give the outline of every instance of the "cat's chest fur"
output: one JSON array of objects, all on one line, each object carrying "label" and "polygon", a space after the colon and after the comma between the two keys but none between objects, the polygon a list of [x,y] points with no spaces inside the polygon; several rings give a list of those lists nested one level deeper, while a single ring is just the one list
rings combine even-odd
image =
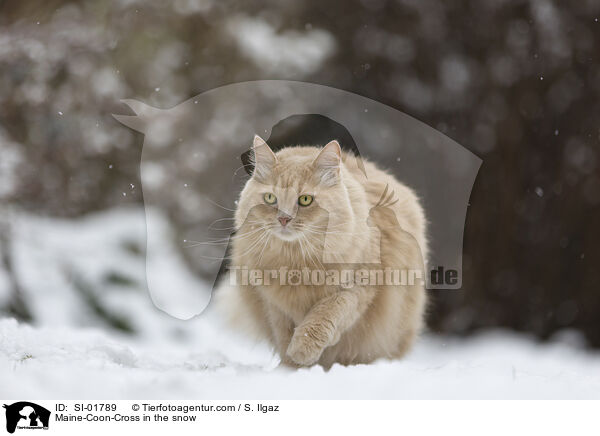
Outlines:
[{"label": "cat's chest fur", "polygon": [[316,303],[335,291],[326,286],[284,285],[272,284],[257,287],[258,292],[265,304],[272,305],[278,310],[291,319],[297,325],[302,321],[308,312]]}]

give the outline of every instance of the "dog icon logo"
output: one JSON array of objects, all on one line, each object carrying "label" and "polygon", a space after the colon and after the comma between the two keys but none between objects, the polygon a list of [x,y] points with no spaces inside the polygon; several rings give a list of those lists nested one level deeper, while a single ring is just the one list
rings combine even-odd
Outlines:
[{"label": "dog icon logo", "polygon": [[32,402],[21,401],[8,405],[2,405],[6,410],[6,429],[10,434],[14,433],[16,429],[48,429],[51,412],[45,408]]}]

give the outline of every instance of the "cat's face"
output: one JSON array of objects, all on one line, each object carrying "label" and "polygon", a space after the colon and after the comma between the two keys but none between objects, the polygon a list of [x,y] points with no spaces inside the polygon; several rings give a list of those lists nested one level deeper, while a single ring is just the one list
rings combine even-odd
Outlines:
[{"label": "cat's face", "polygon": [[341,151],[338,143],[334,140],[321,149],[314,147],[292,147],[283,149],[275,155],[264,141],[258,135],[254,141],[253,149],[255,170],[253,176],[248,182],[242,192],[236,213],[236,225],[238,229],[245,223],[250,230],[271,235],[280,240],[289,242],[294,241],[315,247],[328,230],[349,220],[351,211],[347,193],[344,187],[340,171],[341,161]]}]

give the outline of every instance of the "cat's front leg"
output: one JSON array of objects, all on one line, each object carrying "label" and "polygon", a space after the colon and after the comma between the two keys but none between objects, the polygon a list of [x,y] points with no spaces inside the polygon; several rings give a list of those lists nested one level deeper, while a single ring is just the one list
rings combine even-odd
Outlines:
[{"label": "cat's front leg", "polygon": [[303,366],[309,366],[317,363],[325,348],[336,344],[340,339],[342,334],[350,328],[363,314],[372,298],[372,294],[363,289],[354,289],[352,290],[343,290],[320,301],[310,310],[301,324],[295,330],[286,353],[289,358],[296,363]]},{"label": "cat's front leg", "polygon": [[306,323],[297,327],[286,352],[286,357],[300,366],[310,366],[317,363],[325,348],[334,344],[335,329],[334,325],[328,320]]}]

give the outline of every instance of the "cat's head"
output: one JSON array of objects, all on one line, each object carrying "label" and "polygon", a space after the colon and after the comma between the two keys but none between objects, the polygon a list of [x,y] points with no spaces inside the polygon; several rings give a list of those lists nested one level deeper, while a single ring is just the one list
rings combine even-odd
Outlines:
[{"label": "cat's head", "polygon": [[265,232],[280,240],[289,242],[306,240],[313,243],[328,231],[340,229],[344,223],[351,220],[352,212],[349,198],[344,183],[342,171],[342,154],[339,143],[334,139],[322,148],[304,146],[283,148],[275,154],[262,138],[255,136],[252,149],[252,157],[254,168],[253,174],[242,191],[236,213],[236,225],[238,229],[245,223],[258,232]]}]

